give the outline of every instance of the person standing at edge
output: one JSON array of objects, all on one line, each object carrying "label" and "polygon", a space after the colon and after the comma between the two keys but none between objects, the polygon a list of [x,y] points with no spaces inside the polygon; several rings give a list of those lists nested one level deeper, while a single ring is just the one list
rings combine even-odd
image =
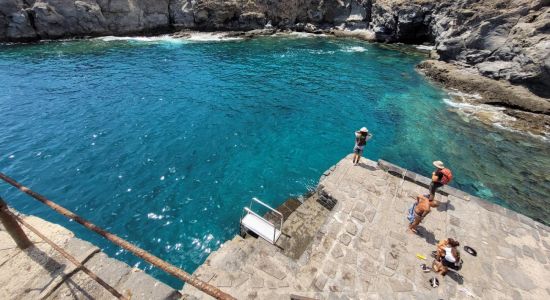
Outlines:
[{"label": "person standing at edge", "polygon": [[432,181],[429,188],[429,194],[430,192],[429,200],[434,201],[436,190],[442,186],[447,184],[451,181],[453,176],[451,170],[445,167],[443,161],[434,161],[433,164],[437,169],[433,172],[431,177]]},{"label": "person standing at edge", "polygon": [[367,142],[372,136],[368,131],[367,127],[362,127],[360,130],[355,132],[355,141],[354,152],[353,161],[354,165],[358,164],[361,158],[363,151],[364,148]]}]

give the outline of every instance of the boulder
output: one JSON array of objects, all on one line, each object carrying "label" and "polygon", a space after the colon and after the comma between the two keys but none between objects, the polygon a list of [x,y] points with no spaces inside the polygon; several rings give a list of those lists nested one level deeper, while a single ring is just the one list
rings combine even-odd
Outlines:
[{"label": "boulder", "polygon": [[27,10],[19,10],[8,15],[7,28],[5,35],[7,39],[18,40],[34,40],[37,36],[36,32],[32,26],[29,15]]},{"label": "boulder", "polygon": [[0,41],[25,41],[37,38],[36,32],[32,26],[31,21],[27,7],[22,0],[0,0]]}]

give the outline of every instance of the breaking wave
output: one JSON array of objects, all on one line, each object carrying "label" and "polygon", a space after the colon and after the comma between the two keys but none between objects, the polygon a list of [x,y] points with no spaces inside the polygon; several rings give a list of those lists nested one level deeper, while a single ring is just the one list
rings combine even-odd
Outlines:
[{"label": "breaking wave", "polygon": [[506,109],[505,108],[486,104],[481,104],[469,102],[472,98],[478,100],[482,98],[477,94],[469,94],[458,92],[449,92],[449,95],[453,96],[453,99],[445,98],[443,99],[444,103],[451,107],[466,123],[473,119],[477,120],[487,125],[491,126],[500,130],[504,130],[516,133],[525,134],[546,142],[550,141],[549,136],[536,135],[528,131],[518,129],[517,119],[516,118],[505,113]]},{"label": "breaking wave", "polygon": [[96,39],[108,42],[115,41],[125,41],[146,42],[150,43],[159,42],[181,42],[181,39],[175,38],[169,35],[163,35],[159,36],[148,37],[142,36],[137,36],[133,37],[129,36],[110,36],[100,37],[96,38]]},{"label": "breaking wave", "polygon": [[149,37],[143,36],[137,36],[133,37],[129,36],[110,36],[100,37],[96,39],[108,42],[113,41],[128,41],[150,43],[175,43],[196,42],[206,42],[225,41],[229,41],[240,40],[243,38],[237,37],[233,37],[229,36],[225,33],[213,33],[193,32],[180,37],[178,36],[169,35],[153,36]]}]

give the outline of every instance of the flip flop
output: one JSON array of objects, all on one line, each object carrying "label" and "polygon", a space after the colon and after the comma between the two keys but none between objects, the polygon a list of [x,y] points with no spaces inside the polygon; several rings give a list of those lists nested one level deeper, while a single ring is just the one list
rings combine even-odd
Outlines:
[{"label": "flip flop", "polygon": [[464,246],[464,251],[468,253],[473,256],[477,256],[477,251],[472,248],[468,246]]},{"label": "flip flop", "polygon": [[431,271],[431,267],[430,269],[426,264],[421,264],[420,266],[423,272],[427,272],[426,273]]},{"label": "flip flop", "polygon": [[439,285],[439,280],[435,277],[431,278],[429,281],[430,285],[434,288],[437,288]]}]

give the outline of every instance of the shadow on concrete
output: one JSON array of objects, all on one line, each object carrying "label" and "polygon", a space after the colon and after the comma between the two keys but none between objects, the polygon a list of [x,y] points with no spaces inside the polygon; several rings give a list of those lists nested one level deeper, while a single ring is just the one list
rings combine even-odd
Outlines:
[{"label": "shadow on concrete", "polygon": [[447,200],[447,202],[440,202],[439,206],[437,206],[437,211],[440,212],[444,212],[448,210],[452,210],[454,211],[455,209],[454,204],[453,206],[450,200]]},{"label": "shadow on concrete", "polygon": [[357,165],[364,168],[370,171],[376,171],[377,169],[376,167],[368,165],[368,164],[361,162]]},{"label": "shadow on concrete", "polygon": [[461,285],[464,283],[464,279],[462,275],[455,271],[449,270],[449,273],[448,271],[447,276],[456,282]]},{"label": "shadow on concrete", "polygon": [[73,281],[72,279],[68,278],[68,280],[67,278],[63,284],[64,285],[66,285],[70,292],[73,299],[88,299],[93,300],[91,299],[96,299],[91,295],[83,288],[78,284]]},{"label": "shadow on concrete", "polygon": [[37,264],[41,266],[45,270],[50,274],[50,280],[42,287],[28,289],[27,291],[37,290],[41,292],[48,288],[57,277],[61,275],[63,271],[67,266],[58,262],[48,254],[38,248],[34,245],[22,251]]},{"label": "shadow on concrete", "polygon": [[433,232],[428,231],[426,228],[420,225],[418,226],[417,227],[417,234],[425,239],[427,243],[434,245],[436,245],[437,241]]}]

